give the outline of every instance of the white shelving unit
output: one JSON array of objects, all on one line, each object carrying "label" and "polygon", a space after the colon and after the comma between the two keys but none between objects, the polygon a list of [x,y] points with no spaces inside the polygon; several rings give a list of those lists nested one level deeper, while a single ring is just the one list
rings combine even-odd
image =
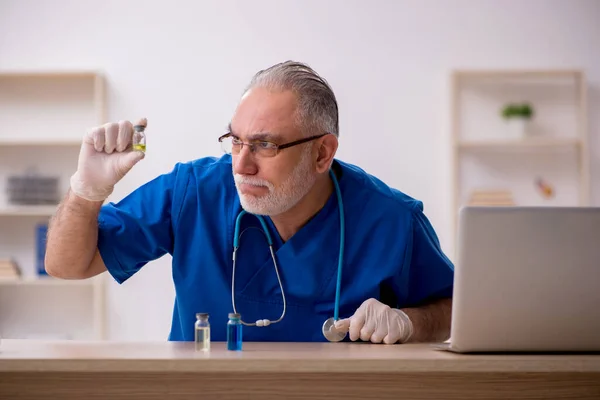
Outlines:
[{"label": "white shelving unit", "polygon": [[[452,95],[453,189],[454,232],[456,233],[458,210],[468,204],[474,191],[501,191],[510,193],[514,204],[518,206],[585,206],[589,204],[590,181],[587,116],[587,94],[585,72],[576,70],[459,70],[452,73]],[[510,103],[529,103],[533,108],[533,115],[526,135],[516,138],[509,134],[509,128],[501,113],[504,106]],[[535,184],[539,177],[552,188],[552,196],[545,196]]]},{"label": "white shelving unit", "polygon": [[92,71],[0,71],[0,259],[11,258],[17,261],[23,275],[18,279],[0,279],[0,338],[61,338],[87,340],[100,340],[105,338],[105,274],[86,280],[61,280],[38,274],[36,267],[36,225],[47,223],[56,210],[56,205],[17,205],[8,203],[7,176],[24,174],[28,169],[45,176],[59,177],[59,197],[63,197],[69,186],[69,178],[76,168],[80,145],[85,130],[105,122],[105,106],[104,83],[101,75]]}]

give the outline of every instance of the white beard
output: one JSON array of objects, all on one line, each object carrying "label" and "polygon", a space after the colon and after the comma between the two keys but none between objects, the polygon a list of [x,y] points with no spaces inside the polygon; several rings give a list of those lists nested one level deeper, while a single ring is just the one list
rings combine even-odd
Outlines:
[{"label": "white beard", "polygon": [[[272,183],[265,180],[233,173],[236,186],[242,207],[249,213],[259,215],[275,216],[284,213],[293,207],[310,191],[316,180],[316,175],[311,170],[310,158],[311,154],[311,147],[309,146],[302,154],[301,159],[288,178],[276,189]],[[269,192],[265,195],[260,197],[241,193],[239,184],[247,184],[266,187]]]}]

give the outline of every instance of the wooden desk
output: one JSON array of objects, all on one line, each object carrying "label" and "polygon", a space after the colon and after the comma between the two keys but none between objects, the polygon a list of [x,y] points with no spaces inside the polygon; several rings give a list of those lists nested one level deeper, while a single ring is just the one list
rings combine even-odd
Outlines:
[{"label": "wooden desk", "polygon": [[458,355],[432,349],[430,345],[397,345],[393,346],[353,343],[304,344],[300,343],[245,343],[243,352],[228,352],[222,343],[213,343],[210,354],[195,353],[192,343],[43,342],[37,341],[3,340],[0,344],[0,399],[26,398],[79,399],[206,399],[211,398],[262,399],[360,399],[367,398],[390,399],[551,399],[600,399],[600,355]]}]

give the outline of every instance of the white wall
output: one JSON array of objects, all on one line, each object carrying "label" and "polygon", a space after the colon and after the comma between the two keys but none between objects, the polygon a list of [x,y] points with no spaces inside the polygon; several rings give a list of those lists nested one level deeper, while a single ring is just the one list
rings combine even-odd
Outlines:
[{"label": "white wall", "polygon": [[[227,1],[69,1],[0,0],[0,69],[53,69],[88,68],[104,70],[109,80],[108,100],[110,121],[148,116],[149,156],[117,187],[117,198],[156,175],[169,170],[175,162],[220,153],[216,140],[227,124],[243,88],[255,71],[280,61],[294,59],[307,62],[330,81],[338,97],[341,111],[341,142],[338,157],[360,165],[396,187],[424,201],[426,211],[436,227],[447,251],[451,251],[450,179],[449,104],[448,74],[452,68],[583,68],[588,72],[591,110],[600,106],[600,2],[593,0],[527,0],[379,1],[335,0],[283,1],[279,0]],[[169,257],[152,263],[122,287],[111,282],[108,299],[110,339],[165,340],[170,324],[173,296]],[[599,168],[597,147],[600,115],[594,112],[590,125],[593,137],[593,173]],[[600,188],[594,188],[594,203],[600,198]]]}]

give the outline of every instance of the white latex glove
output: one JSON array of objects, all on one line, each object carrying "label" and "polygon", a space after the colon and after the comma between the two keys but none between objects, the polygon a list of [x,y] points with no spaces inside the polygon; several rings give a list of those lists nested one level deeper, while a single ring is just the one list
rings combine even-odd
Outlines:
[{"label": "white latex glove", "polygon": [[[78,169],[72,176],[70,180],[71,191],[78,196],[91,201],[104,201],[112,192],[115,186],[135,164],[145,157],[145,152],[132,150],[133,125],[128,121],[122,121],[118,123],[110,123],[92,129],[83,138],[78,161]],[[137,124],[146,124],[146,120],[142,119]]]},{"label": "white latex glove", "polygon": [[362,304],[350,318],[342,319],[336,321],[335,326],[338,331],[345,332],[349,332],[350,339],[353,341],[360,339],[364,341],[370,341],[374,343],[380,343],[393,344],[398,342],[403,343],[409,340],[413,332],[413,325],[407,314],[400,310],[391,308],[375,299],[371,298],[363,302]]}]

